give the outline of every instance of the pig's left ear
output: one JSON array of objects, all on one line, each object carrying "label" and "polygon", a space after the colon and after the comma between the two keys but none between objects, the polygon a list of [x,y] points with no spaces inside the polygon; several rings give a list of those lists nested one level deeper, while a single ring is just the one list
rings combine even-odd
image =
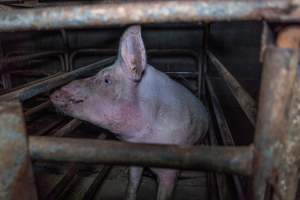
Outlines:
[{"label": "pig's left ear", "polygon": [[133,26],[131,26],[126,30],[121,39],[120,43],[119,52],[119,56],[121,60],[121,66],[124,70],[129,76],[129,78],[135,81],[139,81],[142,77],[144,71],[146,67],[146,56],[144,44],[141,35],[141,27],[137,25]]}]

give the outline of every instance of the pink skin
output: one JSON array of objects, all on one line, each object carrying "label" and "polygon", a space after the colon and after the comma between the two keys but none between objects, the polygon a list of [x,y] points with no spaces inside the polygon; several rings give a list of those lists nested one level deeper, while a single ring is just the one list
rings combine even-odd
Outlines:
[{"label": "pink skin", "polygon": [[[90,122],[96,125],[107,129],[116,134],[119,139],[131,142],[187,145],[192,145],[204,136],[208,128],[208,115],[202,103],[185,88],[164,74],[153,67],[147,64],[145,50],[141,35],[140,26],[131,26],[126,30],[121,39],[118,58],[113,65],[102,70],[94,76],[84,79],[74,81],[54,92],[51,96],[51,100],[56,107],[66,114],[82,120]],[[157,175],[159,184],[157,199],[162,200],[172,199],[172,194],[175,184],[178,172],[178,170],[152,168],[152,171]],[[130,170],[127,198],[127,200],[132,200],[136,199],[136,193],[141,179],[143,167],[131,167]]]}]

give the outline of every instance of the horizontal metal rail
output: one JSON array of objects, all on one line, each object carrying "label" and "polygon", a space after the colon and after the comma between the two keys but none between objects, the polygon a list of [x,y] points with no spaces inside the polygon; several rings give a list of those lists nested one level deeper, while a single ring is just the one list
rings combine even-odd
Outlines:
[{"label": "horizontal metal rail", "polygon": [[[194,61],[195,59],[195,62],[199,63],[198,53],[196,51],[188,49],[148,49],[147,52],[146,51],[148,57],[155,56],[187,56],[193,58]],[[99,49],[92,48],[88,49],[82,49],[76,50],[71,53],[69,57],[69,61],[70,66],[74,68],[74,61],[76,57],[80,54],[95,54],[101,56],[110,56],[117,55],[118,53],[118,49]]]},{"label": "horizontal metal rail", "polygon": [[62,74],[55,76],[52,78],[44,80],[28,86],[7,94],[0,96],[0,101],[8,101],[12,99],[16,99],[16,98],[22,101],[26,100],[32,97],[42,93],[50,90],[66,83],[73,80],[94,70],[100,69],[105,66],[112,63],[113,62],[115,58],[111,57],[94,63],[84,67],[82,67],[73,71]]},{"label": "horizontal metal rail", "polygon": [[300,17],[286,13],[292,8],[291,1],[285,0],[263,1],[238,1],[234,0],[218,1],[199,1],[194,0],[190,1],[163,1],[141,2],[129,2],[105,4],[89,4],[70,6],[47,7],[32,9],[14,9],[7,11],[0,12],[0,31],[10,31],[52,29],[70,28],[99,27],[110,25],[124,25],[133,24],[156,23],[181,22],[216,21],[221,20],[260,20],[262,19],[280,21],[297,21]]},{"label": "horizontal metal rail", "polygon": [[33,53],[26,55],[22,55],[10,57],[5,58],[2,60],[0,60],[0,64],[8,64],[20,62],[33,59],[40,58],[47,56],[57,55],[59,54],[63,54],[63,51],[48,51],[44,52]]},{"label": "horizontal metal rail", "polygon": [[187,147],[172,145],[130,144],[128,143],[112,141],[105,141],[90,139],[77,139],[65,138],[45,137],[31,136],[29,139],[29,147],[32,158],[36,160],[42,160],[59,161],[72,162],[95,163],[127,165],[148,166],[187,169],[191,169],[214,170],[218,172],[234,173],[244,175],[250,175],[252,172],[252,160],[253,152],[251,147],[224,147],[216,146],[212,147],[202,146],[185,146]]}]

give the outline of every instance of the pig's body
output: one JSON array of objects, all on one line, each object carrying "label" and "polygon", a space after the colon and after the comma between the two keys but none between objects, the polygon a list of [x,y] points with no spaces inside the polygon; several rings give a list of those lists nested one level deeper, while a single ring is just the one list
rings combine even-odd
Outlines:
[{"label": "pig's body", "polygon": [[128,116],[131,119],[125,119],[141,125],[140,129],[135,132],[123,132],[120,130],[112,131],[116,133],[120,139],[132,142],[168,144],[175,144],[186,145],[193,144],[202,136],[206,133],[208,122],[207,112],[199,100],[194,96],[184,87],[171,79],[163,73],[148,65],[143,76],[143,78],[137,89],[137,100],[138,104],[134,104],[137,108],[137,114],[133,114],[136,118]]},{"label": "pig's body", "polygon": [[[206,134],[208,127],[208,115],[203,105],[190,91],[171,79],[166,75],[146,63],[146,56],[139,26],[132,26],[126,31],[121,40],[118,59],[113,65],[102,70],[94,76],[89,78],[74,81],[58,90],[51,95],[51,99],[55,106],[66,114],[92,123],[99,126],[107,129],[116,134],[119,139],[131,142],[140,143],[192,145]],[[157,199],[162,200],[172,199],[172,194],[175,184],[178,170],[152,168],[152,171],[157,175],[159,184]],[[136,199],[136,194],[142,175],[143,167],[131,167],[130,169],[127,200],[132,200]]]}]

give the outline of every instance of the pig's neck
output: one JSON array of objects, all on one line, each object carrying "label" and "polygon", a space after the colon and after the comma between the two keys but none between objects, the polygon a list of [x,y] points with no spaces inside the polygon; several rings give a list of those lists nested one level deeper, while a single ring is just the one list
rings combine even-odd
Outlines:
[{"label": "pig's neck", "polygon": [[160,106],[159,100],[161,95],[159,87],[163,86],[166,79],[166,75],[160,72],[153,67],[148,65],[141,81],[132,87],[130,94],[130,101],[123,101],[120,111],[125,126],[123,126],[124,129],[119,131],[118,137],[123,140],[134,142],[139,142],[143,141],[143,138],[152,133],[153,127],[157,112]]}]

